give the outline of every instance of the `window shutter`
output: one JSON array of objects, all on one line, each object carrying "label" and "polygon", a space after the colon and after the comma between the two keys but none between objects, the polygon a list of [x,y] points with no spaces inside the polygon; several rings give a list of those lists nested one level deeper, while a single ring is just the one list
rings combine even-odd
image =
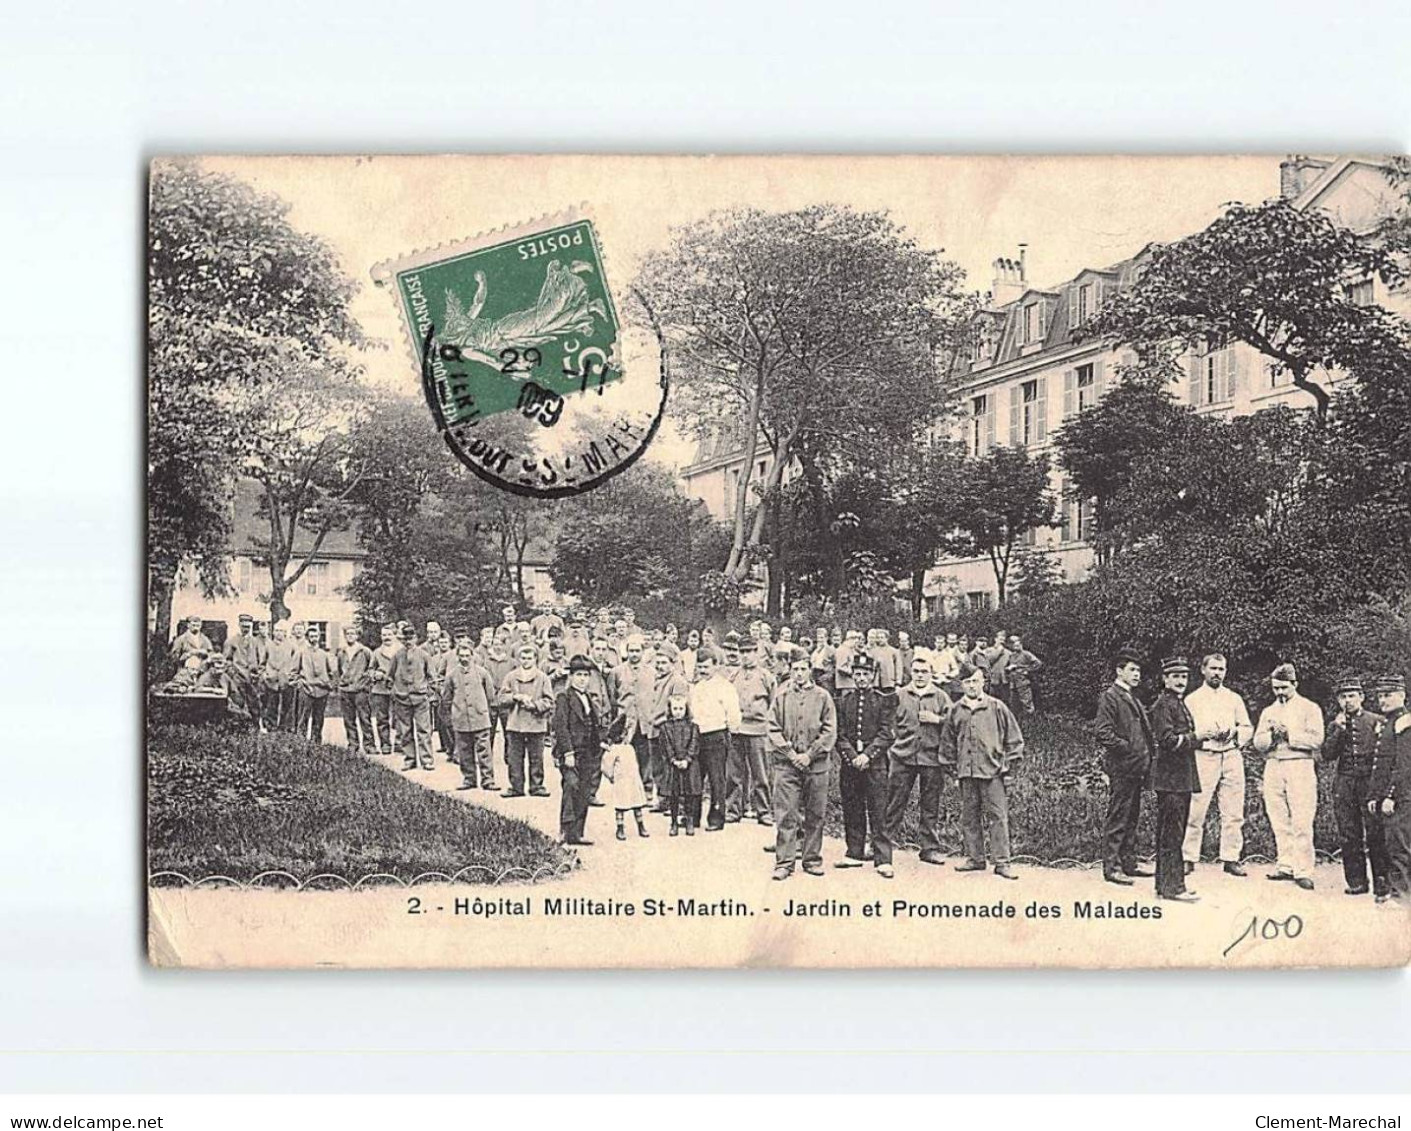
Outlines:
[{"label": "window shutter", "polygon": [[1072,541],[1072,513],[1073,501],[1067,493],[1068,484],[1061,481],[1060,486],[1061,510],[1061,541],[1066,542]]},{"label": "window shutter", "polygon": [[1010,445],[1018,445],[1022,443],[1021,415],[1022,411],[1022,385],[1017,383],[1009,387],[1009,430],[1008,439]]},{"label": "window shutter", "polygon": [[1041,299],[1038,304],[1038,335],[1037,340],[1043,342],[1047,338],[1048,316],[1048,303]]},{"label": "window shutter", "polygon": [[1080,287],[1076,285],[1069,290],[1068,297],[1068,322],[1070,332],[1080,325],[1079,316],[1079,295]]},{"label": "window shutter", "polygon": [[1187,360],[1189,375],[1189,400],[1192,407],[1200,407],[1202,403],[1202,363],[1203,359],[1199,350],[1192,346],[1187,356]]},{"label": "window shutter", "polygon": [[1241,388],[1242,374],[1240,348],[1236,345],[1232,345],[1226,349],[1226,400],[1233,400]]},{"label": "window shutter", "polygon": [[987,405],[984,421],[984,451],[992,450],[996,444],[996,427],[998,412],[992,398]]},{"label": "window shutter", "polygon": [[1040,376],[1037,380],[1037,384],[1035,408],[1035,441],[1042,442],[1047,439],[1048,400],[1048,377]]},{"label": "window shutter", "polygon": [[1106,361],[1100,357],[1094,360],[1094,401],[1099,403],[1105,395],[1107,386],[1107,370]]},{"label": "window shutter", "polygon": [[1063,415],[1064,419],[1072,417],[1077,412],[1076,372],[1070,369],[1065,371],[1063,375],[1064,389]]}]

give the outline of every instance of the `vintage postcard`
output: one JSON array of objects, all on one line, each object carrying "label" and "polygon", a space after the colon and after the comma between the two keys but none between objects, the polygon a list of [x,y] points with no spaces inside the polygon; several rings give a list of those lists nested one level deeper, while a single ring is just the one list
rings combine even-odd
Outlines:
[{"label": "vintage postcard", "polygon": [[1411,165],[1404,158],[1331,154],[1230,157],[431,156],[158,158],[149,168],[146,769],[149,955],[154,965],[202,967],[1377,967],[1411,960],[1411,374]]}]

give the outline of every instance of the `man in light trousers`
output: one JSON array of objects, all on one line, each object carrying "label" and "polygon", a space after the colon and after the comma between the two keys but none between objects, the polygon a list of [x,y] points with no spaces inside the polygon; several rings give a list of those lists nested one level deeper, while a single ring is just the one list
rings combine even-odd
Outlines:
[{"label": "man in light trousers", "polygon": [[1305,890],[1314,890],[1314,869],[1313,826],[1317,803],[1316,761],[1324,741],[1324,720],[1317,705],[1297,693],[1298,676],[1293,664],[1283,663],[1276,667],[1270,677],[1275,701],[1262,712],[1253,738],[1254,748],[1266,757],[1263,788],[1264,801],[1278,849],[1278,865],[1267,879],[1292,881]]},{"label": "man in light trousers", "polygon": [[1184,702],[1194,721],[1197,744],[1196,764],[1201,792],[1193,793],[1182,852],[1185,872],[1188,876],[1200,860],[1205,822],[1212,800],[1218,801],[1220,820],[1219,858],[1226,873],[1241,877],[1247,874],[1241,862],[1246,788],[1244,752],[1255,732],[1243,699],[1224,684],[1228,663],[1221,653],[1206,654],[1201,665],[1202,684],[1187,695]]}]

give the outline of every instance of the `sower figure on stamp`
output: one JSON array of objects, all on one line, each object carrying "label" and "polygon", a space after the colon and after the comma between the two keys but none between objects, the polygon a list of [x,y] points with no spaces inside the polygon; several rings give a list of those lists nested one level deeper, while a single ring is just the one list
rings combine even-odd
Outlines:
[{"label": "sower figure on stamp", "polygon": [[491,741],[491,708],[496,692],[488,672],[476,659],[469,631],[463,628],[456,633],[456,653],[448,665],[440,690],[441,707],[454,735],[454,759],[461,769],[462,782],[458,789],[498,789],[494,777]]},{"label": "sower figure on stamp", "polygon": [[[561,778],[560,834],[564,844],[586,846],[592,843],[584,837],[593,777],[588,771],[593,764],[601,767],[604,750],[607,746],[607,729],[598,705],[589,693],[589,679],[593,664],[587,658],[579,656],[571,660],[569,666],[569,686],[556,697],[554,707],[552,756]],[[539,671],[538,676],[547,684],[547,678]],[[638,809],[639,830],[642,820]]]},{"label": "sower figure on stamp", "polygon": [[[1341,844],[1342,862],[1348,895],[1363,895],[1374,889],[1377,901],[1384,901],[1388,890],[1386,845],[1380,814],[1366,812],[1366,800],[1371,790],[1371,778],[1379,734],[1383,721],[1380,715],[1364,709],[1364,692],[1360,678],[1348,677],[1339,682],[1337,689],[1339,710],[1326,729],[1325,760],[1338,763],[1334,792],[1334,805]],[[1368,862],[1371,866],[1371,885],[1368,874]]]},{"label": "sower figure on stamp", "polygon": [[1378,691],[1383,723],[1379,733],[1367,803],[1368,812],[1381,817],[1388,859],[1388,895],[1398,903],[1411,907],[1411,715],[1406,708],[1405,678],[1399,674],[1390,674],[1379,680]]},{"label": "sower figure on stamp", "polygon": [[866,652],[854,654],[850,671],[854,687],[840,693],[836,703],[840,764],[840,788],[847,853],[834,864],[838,868],[860,867],[870,858],[881,875],[891,878],[892,866],[882,861],[874,846],[882,832],[887,804],[888,755],[892,742],[897,696],[875,688],[876,662]]},{"label": "sower figure on stamp", "polygon": [[1185,703],[1193,718],[1198,745],[1196,760],[1200,790],[1193,793],[1183,848],[1184,870],[1188,876],[1200,859],[1206,817],[1212,801],[1218,802],[1220,819],[1219,859],[1226,873],[1243,878],[1247,872],[1241,863],[1246,785],[1244,754],[1255,732],[1243,699],[1224,684],[1227,671],[1226,656],[1215,652],[1205,656],[1201,665],[1202,684],[1186,696]]},{"label": "sower figure on stamp", "polygon": [[874,835],[874,846],[881,875],[891,868],[913,787],[919,785],[919,825],[920,861],[939,866],[946,863],[939,837],[941,801],[947,773],[955,767],[943,763],[940,742],[941,726],[953,705],[944,691],[933,682],[933,656],[929,651],[918,651],[913,660],[910,681],[896,692],[896,709],[893,742],[889,753],[888,800],[881,836]]},{"label": "sower figure on stamp", "polygon": [[792,658],[789,681],[777,690],[772,706],[768,737],[772,758],[776,832],[774,880],[785,880],[792,875],[796,859],[802,854],[804,871],[817,877],[824,874],[821,851],[832,753],[837,736],[836,713],[832,698],[812,682],[811,660],[806,652],[798,648]]},{"label": "sower figure on stamp", "polygon": [[403,769],[415,769],[419,764],[423,770],[433,770],[434,764],[431,749],[430,675],[428,655],[417,643],[415,626],[406,624],[401,627],[402,646],[393,657],[389,678],[389,684],[395,720],[395,729],[403,759]]},{"label": "sower figure on stamp", "polygon": [[1115,884],[1132,886],[1134,877],[1151,877],[1155,872],[1137,867],[1136,842],[1143,788],[1149,776],[1155,752],[1154,739],[1146,710],[1134,695],[1141,678],[1141,656],[1132,649],[1121,649],[1115,658],[1115,681],[1099,694],[1095,724],[1096,735],[1103,752],[1104,767],[1109,781],[1109,799],[1104,834],[1104,880]]},{"label": "sower figure on stamp", "polygon": [[357,629],[350,625],[343,629],[344,642],[337,655],[337,685],[348,748],[364,754],[372,744],[371,706],[369,694],[371,685],[369,675],[373,652],[358,640]]},{"label": "sower figure on stamp", "polygon": [[993,859],[995,874],[1008,880],[1018,879],[1011,867],[1011,844],[1008,804],[1008,779],[1024,752],[1024,739],[1019,725],[1010,708],[999,699],[984,692],[986,674],[963,659],[957,673],[962,697],[953,705],[941,728],[941,758],[944,763],[953,763],[959,784],[962,829],[967,860],[956,868],[957,872],[982,871],[986,866],[986,828],[988,832],[989,857]]},{"label": "sower figure on stamp", "polygon": [[1162,664],[1163,689],[1150,711],[1150,724],[1156,749],[1150,782],[1157,798],[1155,891],[1158,899],[1195,903],[1199,897],[1185,886],[1185,872],[1182,850],[1190,814],[1191,796],[1200,790],[1201,784],[1196,764],[1196,723],[1182,698],[1189,680],[1189,667],[1184,657],[1168,657]]},{"label": "sower figure on stamp", "polygon": [[1317,804],[1316,762],[1324,740],[1323,716],[1316,705],[1297,693],[1297,671],[1291,663],[1278,664],[1270,676],[1275,699],[1261,714],[1253,739],[1254,748],[1266,757],[1263,786],[1265,806],[1278,848],[1278,866],[1266,877],[1271,880],[1291,880],[1304,890],[1314,890],[1313,826]]},{"label": "sower figure on stamp", "polygon": [[539,797],[551,796],[544,784],[544,746],[555,702],[548,676],[537,668],[535,661],[537,650],[532,643],[524,643],[518,650],[518,665],[506,675],[498,690],[498,701],[505,714],[505,753],[510,785],[502,797],[522,797],[525,793],[527,767],[529,795]]},{"label": "sower figure on stamp", "polygon": [[226,642],[224,653],[227,663],[231,696],[236,702],[232,704],[233,713],[247,715],[254,726],[262,727],[262,682],[267,650],[262,640],[253,634],[254,619],[251,614],[241,613],[238,619],[238,632]]}]

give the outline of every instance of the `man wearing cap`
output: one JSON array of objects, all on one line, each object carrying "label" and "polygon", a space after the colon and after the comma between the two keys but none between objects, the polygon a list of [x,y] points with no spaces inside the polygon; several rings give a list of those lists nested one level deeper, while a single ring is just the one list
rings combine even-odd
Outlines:
[{"label": "man wearing cap", "polygon": [[238,714],[243,711],[256,726],[262,723],[261,685],[267,650],[263,640],[253,634],[254,619],[249,613],[241,613],[238,619],[238,633],[227,640],[224,650],[229,675],[228,682],[232,699],[231,710]]},{"label": "man wearing cap", "polygon": [[273,628],[273,639],[269,647],[266,666],[266,693],[267,725],[291,732],[295,730],[297,697],[296,684],[296,670],[300,651],[295,642],[290,639],[286,622],[279,622]]},{"label": "man wearing cap", "polygon": [[552,608],[546,607],[533,616],[530,621],[531,630],[536,640],[542,642],[547,640],[551,630],[556,629],[561,637],[565,629],[564,619]]},{"label": "man wearing cap", "polygon": [[1150,710],[1150,722],[1155,751],[1151,775],[1151,784],[1157,799],[1155,842],[1156,857],[1155,889],[1158,899],[1195,903],[1199,897],[1186,889],[1182,848],[1188,824],[1191,796],[1201,788],[1196,763],[1196,724],[1182,697],[1189,680],[1189,668],[1184,656],[1174,656],[1162,661],[1163,689]]},{"label": "man wearing cap", "polygon": [[1033,677],[1043,666],[1042,660],[1024,647],[1021,637],[1012,633],[1008,638],[1008,650],[1010,654],[1006,668],[1011,690],[1013,710],[1027,714],[1033,714],[1035,709],[1033,690]]},{"label": "man wearing cap", "polygon": [[491,707],[497,693],[489,673],[476,659],[468,630],[457,630],[455,655],[447,666],[439,692],[443,716],[448,722],[454,735],[454,761],[460,766],[462,777],[461,790],[481,789],[496,790],[490,737]]},{"label": "man wearing cap", "polygon": [[774,880],[784,881],[792,875],[796,860],[801,854],[804,871],[812,876],[823,876],[822,852],[823,826],[826,810],[831,754],[837,738],[836,707],[827,693],[813,683],[811,661],[806,652],[799,648],[791,660],[789,681],[775,692],[767,735],[772,757],[772,785],[776,830]]},{"label": "man wearing cap", "polygon": [[943,761],[940,739],[941,727],[953,704],[947,694],[933,682],[933,652],[919,649],[913,659],[910,681],[897,692],[893,740],[889,750],[888,797],[882,835],[873,837],[879,873],[887,877],[913,787],[919,783],[919,822],[920,861],[937,866],[946,863],[939,839],[940,804],[947,771],[954,771],[954,764]]},{"label": "man wearing cap", "polygon": [[575,656],[568,663],[568,687],[557,695],[554,708],[552,757],[560,772],[562,793],[560,812],[560,836],[567,845],[585,846],[593,843],[585,839],[586,818],[596,779],[600,779],[603,750],[607,743],[607,723],[589,690],[589,683],[594,667],[587,657]]},{"label": "man wearing cap", "polygon": [[964,661],[957,674],[961,693],[941,727],[941,759],[954,765],[960,790],[962,828],[967,861],[956,868],[958,872],[982,871],[986,866],[986,827],[995,874],[1008,880],[1018,879],[1011,868],[1011,843],[1008,806],[1008,778],[1024,753],[1024,739],[1017,720],[1006,704],[984,692],[985,672]]},{"label": "man wearing cap", "polygon": [[374,751],[380,756],[384,751],[384,741],[387,753],[394,753],[397,747],[394,738],[395,726],[391,702],[390,674],[392,662],[400,648],[397,625],[389,622],[383,625],[380,630],[381,641],[378,648],[373,651],[368,673],[369,685],[369,707],[372,717]]},{"label": "man wearing cap", "polygon": [[[727,783],[725,817],[727,823],[739,822],[748,810],[752,810],[760,825],[773,825],[767,737],[774,695],[778,685],[772,673],[761,664],[758,651],[752,646],[738,653],[740,643],[737,636],[734,642],[740,662],[730,674],[740,705],[740,720],[731,737],[727,766]],[[727,635],[727,650],[732,640]]]},{"label": "man wearing cap", "polygon": [[585,621],[580,613],[574,613],[565,636],[565,651],[570,661],[574,655],[586,656],[590,654],[592,641],[589,635]]},{"label": "man wearing cap", "polygon": [[400,627],[402,646],[393,657],[389,674],[389,685],[398,743],[403,757],[403,768],[409,770],[419,767],[428,771],[434,768],[431,746],[431,716],[429,701],[432,691],[430,681],[430,660],[424,649],[418,645],[415,627],[407,622]]},{"label": "man wearing cap", "polygon": [[369,675],[373,652],[359,640],[356,626],[349,625],[343,628],[344,641],[336,657],[337,683],[341,712],[345,728],[346,741],[349,748],[363,754],[373,743],[369,690],[371,685]]},{"label": "man wearing cap", "polygon": [[336,680],[333,658],[321,645],[315,627],[305,626],[305,647],[299,649],[295,671],[297,691],[297,733],[316,743],[322,743],[327,700]]},{"label": "man wearing cap", "polygon": [[1301,889],[1314,890],[1313,826],[1317,804],[1316,762],[1326,734],[1322,715],[1315,703],[1297,694],[1298,677],[1294,664],[1281,662],[1270,675],[1275,700],[1262,712],[1252,741],[1255,749],[1266,757],[1262,793],[1278,851],[1278,865],[1267,879],[1294,881]]},{"label": "man wearing cap", "polygon": [[879,627],[868,631],[868,652],[875,662],[877,686],[884,691],[893,691],[908,679],[909,669],[903,670],[900,666],[900,655],[897,649],[890,644],[888,631]]},{"label": "man wearing cap", "polygon": [[858,653],[853,658],[851,673],[854,687],[841,693],[836,702],[838,725],[837,748],[841,757],[840,786],[846,846],[845,855],[834,864],[838,868],[861,867],[869,858],[869,831],[874,845],[870,857],[880,872],[885,867],[890,874],[891,866],[883,864],[875,850],[875,841],[881,835],[885,819],[887,798],[888,753],[891,747],[897,695],[881,691],[874,687],[876,663],[867,653]]},{"label": "man wearing cap", "polygon": [[1404,675],[1392,674],[1382,678],[1378,683],[1379,705],[1384,719],[1379,734],[1367,802],[1368,812],[1378,814],[1382,821],[1388,860],[1388,896],[1399,903],[1411,905],[1411,713],[1407,713]]},{"label": "man wearing cap", "polygon": [[1116,884],[1131,887],[1134,877],[1151,877],[1155,873],[1137,866],[1136,841],[1143,789],[1154,759],[1155,745],[1149,718],[1145,708],[1134,695],[1141,678],[1141,656],[1132,649],[1123,648],[1114,659],[1115,679],[1098,697],[1095,732],[1103,752],[1104,766],[1109,782],[1109,800],[1104,832],[1104,880]]},{"label": "man wearing cap", "polygon": [[[1363,895],[1374,889],[1377,900],[1384,899],[1387,891],[1387,856],[1380,814],[1367,813],[1366,805],[1379,735],[1383,722],[1381,716],[1364,709],[1364,693],[1361,679],[1346,676],[1336,686],[1339,710],[1326,728],[1324,760],[1337,763],[1334,793],[1334,805],[1341,843],[1342,862],[1348,895]],[[1368,862],[1371,866],[1371,883],[1369,887]]]},{"label": "man wearing cap", "polygon": [[1196,761],[1201,790],[1193,793],[1183,848],[1184,870],[1190,875],[1200,858],[1206,817],[1212,801],[1218,802],[1220,818],[1219,858],[1226,873],[1243,878],[1247,872],[1241,863],[1246,785],[1244,751],[1255,733],[1244,700],[1224,684],[1228,667],[1225,655],[1211,652],[1203,658],[1201,666],[1202,685],[1186,696],[1186,705],[1194,720],[1197,743]]},{"label": "man wearing cap", "polygon": [[202,619],[198,616],[190,616],[185,623],[184,631],[175,637],[170,647],[169,660],[179,670],[183,667],[187,658],[194,653],[199,652],[209,656],[214,650],[214,646],[202,630]]}]

